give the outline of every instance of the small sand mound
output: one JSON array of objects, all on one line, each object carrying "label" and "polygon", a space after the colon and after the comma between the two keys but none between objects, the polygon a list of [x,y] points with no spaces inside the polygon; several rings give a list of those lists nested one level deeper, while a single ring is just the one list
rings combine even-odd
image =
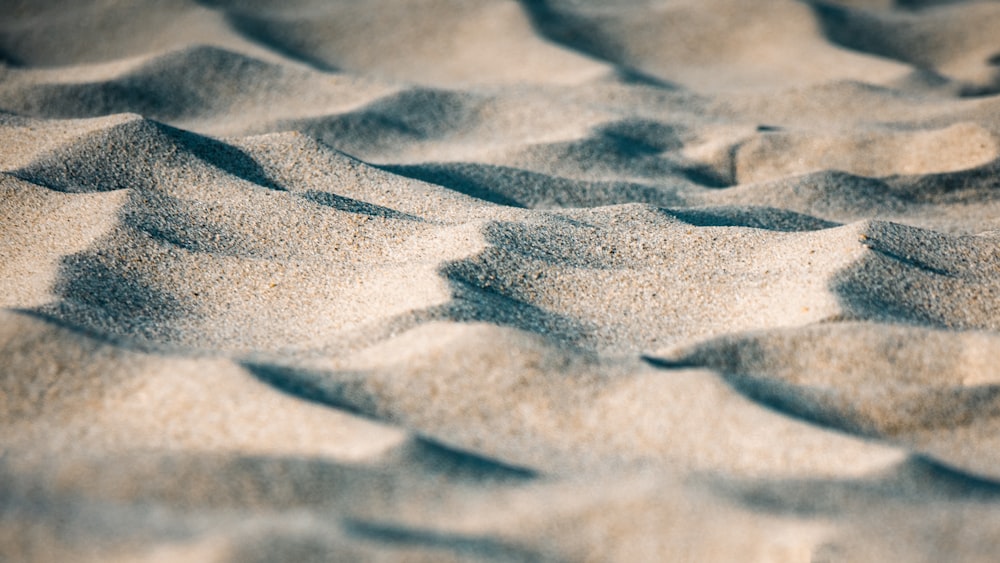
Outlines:
[{"label": "small sand mound", "polygon": [[955,333],[900,326],[849,323],[721,339],[698,346],[669,360],[679,365],[710,368],[724,375],[740,392],[771,407],[826,426],[906,445],[933,457],[948,466],[993,479],[997,478],[996,463],[989,447],[972,456],[965,446],[970,440],[980,444],[993,441],[1000,405],[996,384],[1000,379],[1000,370],[989,363],[987,351],[999,345],[993,333]]},{"label": "small sand mound", "polygon": [[607,72],[607,67],[587,57],[539,38],[532,30],[527,17],[517,4],[474,0],[420,0],[403,2],[381,0],[367,5],[285,5],[273,3],[266,12],[248,10],[239,3],[222,2],[228,19],[238,31],[320,69],[359,70],[409,82],[463,85],[487,83],[534,82],[573,83]]},{"label": "small sand mound", "polygon": [[92,131],[12,172],[17,177],[54,190],[68,192],[112,191],[122,189],[154,191],[162,184],[189,185],[207,176],[227,174],[269,189],[280,189],[265,177],[255,162],[233,146],[136,116],[106,118],[108,126]]},{"label": "small sand mound", "polygon": [[794,132],[770,132],[762,134],[740,145],[736,150],[735,165],[738,181],[742,183],[760,182],[793,175],[832,169],[863,176],[876,177],[951,172],[973,168],[993,161],[1000,157],[1000,144],[990,132],[974,124],[960,123],[938,130],[905,132],[879,131],[824,136],[815,132],[805,134]]},{"label": "small sand mound", "polygon": [[67,117],[94,117],[120,113],[133,113],[157,120],[179,120],[215,114],[236,109],[246,98],[263,97],[271,89],[288,90],[291,85],[307,80],[306,74],[213,46],[197,46],[159,55],[144,57],[131,65],[102,64],[91,72],[67,80],[64,73],[53,70],[40,72],[24,71],[13,72],[11,79],[0,91],[4,106],[23,115],[52,118]]}]

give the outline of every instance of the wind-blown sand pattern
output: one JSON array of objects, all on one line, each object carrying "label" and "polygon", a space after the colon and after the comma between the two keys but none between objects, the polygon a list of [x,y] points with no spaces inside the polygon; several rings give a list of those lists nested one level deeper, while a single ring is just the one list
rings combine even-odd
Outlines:
[{"label": "wind-blown sand pattern", "polygon": [[937,0],[747,1],[442,0],[73,2],[0,1],[0,557],[12,561],[993,561],[1000,543],[1000,3]]}]

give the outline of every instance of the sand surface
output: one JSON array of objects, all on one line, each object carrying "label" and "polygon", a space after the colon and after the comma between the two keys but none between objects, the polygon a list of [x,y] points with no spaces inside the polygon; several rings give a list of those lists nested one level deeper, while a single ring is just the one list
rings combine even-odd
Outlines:
[{"label": "sand surface", "polygon": [[94,561],[995,561],[1000,539],[1000,2],[929,0],[522,0],[204,0],[1,0],[0,13],[0,561]]}]

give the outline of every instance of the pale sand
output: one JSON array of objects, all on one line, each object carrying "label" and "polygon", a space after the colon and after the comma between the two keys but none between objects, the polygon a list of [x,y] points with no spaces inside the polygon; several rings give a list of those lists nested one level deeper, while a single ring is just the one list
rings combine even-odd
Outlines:
[{"label": "pale sand", "polygon": [[14,561],[993,561],[1000,544],[1000,3],[922,0],[760,1],[439,0],[70,2],[0,1],[0,559]]}]

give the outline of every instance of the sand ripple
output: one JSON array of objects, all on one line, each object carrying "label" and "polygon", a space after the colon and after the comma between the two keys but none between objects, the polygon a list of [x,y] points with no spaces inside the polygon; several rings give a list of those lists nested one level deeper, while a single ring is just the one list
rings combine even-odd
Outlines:
[{"label": "sand ripple", "polygon": [[1000,179],[1000,5],[994,2],[860,0],[829,2],[475,0],[76,2],[7,2],[0,29],[0,559],[35,561],[508,560],[695,560],[700,561],[991,560],[996,550],[1000,392]]}]

